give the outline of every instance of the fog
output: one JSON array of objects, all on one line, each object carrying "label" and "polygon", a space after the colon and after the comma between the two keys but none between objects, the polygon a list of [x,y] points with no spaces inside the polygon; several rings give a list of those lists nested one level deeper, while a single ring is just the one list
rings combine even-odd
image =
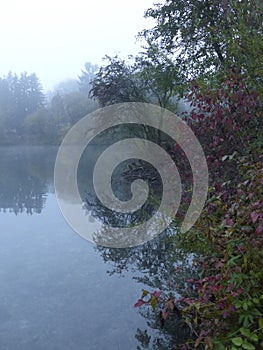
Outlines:
[{"label": "fog", "polygon": [[132,1],[112,0],[91,1],[83,0],[68,1],[56,0],[35,1],[31,0],[12,0],[1,3],[0,22],[1,33],[0,40],[1,53],[0,60],[0,76],[6,75],[10,71],[19,73],[26,71],[30,73],[35,72],[39,78],[45,90],[51,89],[61,81],[70,78],[77,78],[86,61],[101,64],[104,54],[113,55],[117,53],[124,58],[131,54],[135,54],[139,51],[141,43],[136,42],[136,33],[150,25],[150,21],[143,18],[144,11],[153,5],[153,0],[136,0]]}]

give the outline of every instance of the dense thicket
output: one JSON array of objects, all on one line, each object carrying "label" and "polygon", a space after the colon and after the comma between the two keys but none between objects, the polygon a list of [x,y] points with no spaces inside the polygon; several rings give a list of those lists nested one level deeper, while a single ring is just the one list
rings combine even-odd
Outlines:
[{"label": "dense thicket", "polygon": [[[201,348],[212,349],[244,349],[253,350],[263,348],[263,272],[261,267],[263,244],[262,182],[263,178],[262,145],[263,61],[263,14],[261,1],[233,1],[199,0],[179,1],[166,0],[163,4],[159,4],[146,12],[146,16],[154,19],[156,24],[152,29],[145,30],[141,34],[150,44],[147,49],[154,44],[170,58],[173,58],[175,70],[185,84],[182,89],[191,102],[192,108],[191,113],[184,113],[183,117],[198,137],[205,152],[209,169],[210,187],[207,203],[197,224],[192,230],[180,237],[182,247],[197,251],[202,254],[202,258],[196,259],[196,266],[200,272],[199,278],[186,281],[187,290],[195,291],[191,296],[178,301],[178,305],[184,304],[183,313],[188,323],[196,329],[196,335],[178,348],[187,349]],[[160,311],[161,321],[164,325],[171,311],[165,306],[169,299],[165,299],[163,294],[156,302],[156,294],[151,294],[150,302],[159,303],[165,308]]]}]

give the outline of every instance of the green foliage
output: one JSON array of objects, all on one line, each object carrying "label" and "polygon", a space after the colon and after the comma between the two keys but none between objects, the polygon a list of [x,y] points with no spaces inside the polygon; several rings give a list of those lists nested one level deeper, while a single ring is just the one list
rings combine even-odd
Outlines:
[{"label": "green foliage", "polygon": [[167,55],[166,51],[162,50],[157,44],[152,44],[149,42],[145,51],[136,56],[135,60],[136,60],[135,66],[136,70],[136,74],[139,79],[144,82],[146,92],[149,99],[153,102],[164,108],[170,108],[174,109],[174,102],[172,102],[172,98],[181,93],[182,85],[181,79],[178,74],[176,66],[172,56]]},{"label": "green foliage", "polygon": [[216,349],[224,348],[229,349],[237,348],[248,349],[258,349],[263,339],[263,297],[262,293],[263,287],[263,273],[262,269],[263,249],[263,224],[262,203],[263,159],[259,155],[256,162],[250,156],[239,158],[238,163],[238,169],[243,178],[237,185],[237,191],[229,196],[227,201],[223,199],[225,195],[223,191],[213,195],[218,200],[209,202],[202,215],[197,226],[199,235],[203,236],[210,241],[211,249],[213,256],[204,247],[205,261],[195,261],[202,271],[202,277],[198,280],[193,282],[198,293],[198,298],[192,301],[190,305],[185,308],[184,312],[191,313],[193,318],[202,330],[212,337]]},{"label": "green foliage", "polygon": [[85,92],[81,91],[77,91],[79,92],[73,92],[69,94],[64,95],[62,98],[63,102],[62,103],[64,107],[64,115],[65,119],[69,122],[70,125],[73,125],[82,118],[93,111],[98,108],[98,104],[93,100],[89,98],[88,97]]},{"label": "green foliage", "polygon": [[110,105],[115,103],[130,102],[145,102],[146,98],[144,88],[142,87],[142,83],[140,79],[138,79],[134,73],[134,67],[123,60],[121,60],[118,56],[112,57],[107,56],[103,59],[109,62],[107,65],[101,66],[98,72],[94,78],[91,83],[92,87],[90,91],[90,97],[95,98],[99,102],[100,106],[105,106]]},{"label": "green foliage", "polygon": [[[206,206],[195,229],[186,234],[180,234],[180,241],[183,247],[187,244],[189,249],[203,253],[203,259],[196,259],[196,266],[200,272],[200,279],[189,281],[197,295],[182,300],[185,304],[183,311],[184,317],[192,323],[199,333],[193,348],[202,344],[206,349],[259,349],[263,343],[263,299],[262,295],[263,285],[262,259],[263,243],[262,185],[263,181],[262,136],[262,59],[263,55],[262,10],[255,11],[255,1],[176,1],[167,0],[164,4],[156,5],[155,9],[148,10],[146,16],[154,18],[157,22],[155,27],[142,33],[151,47],[155,46],[168,57],[175,52],[173,77],[179,75],[183,81],[190,81],[191,93],[189,97],[192,104],[192,111],[186,114],[184,119],[190,125],[202,144],[207,158],[210,174],[210,191]],[[178,152],[175,148],[175,159]]]},{"label": "green foliage", "polygon": [[35,74],[22,73],[19,78],[16,74],[9,73],[7,77],[0,79],[0,128],[1,144],[59,144],[71,126],[84,116],[98,108],[97,103],[89,98],[87,93],[83,88],[80,92],[77,80],[72,80],[63,82],[57,86],[56,91],[49,104],[45,103],[45,97],[42,91],[41,85]]},{"label": "green foliage", "polygon": [[29,75],[25,72],[18,76],[10,72],[6,77],[0,79],[0,121],[4,130],[3,132],[8,138],[8,134],[16,135],[20,138],[23,132],[24,122],[27,115],[36,111],[44,106],[44,95],[42,91],[42,87],[37,77],[34,73]]},{"label": "green foliage", "polygon": [[144,30],[141,35],[148,42],[155,43],[175,57],[177,69],[184,81],[194,78],[201,78],[211,82],[219,83],[226,73],[234,69],[243,74],[250,84],[258,87],[262,96],[262,62],[263,52],[262,25],[263,13],[261,7],[257,7],[257,1],[237,0],[230,1],[212,0],[203,1],[193,0],[188,1],[182,0],[178,1],[166,0],[163,4],[159,4],[147,11],[145,16],[152,18],[156,21],[156,25],[151,29]]}]

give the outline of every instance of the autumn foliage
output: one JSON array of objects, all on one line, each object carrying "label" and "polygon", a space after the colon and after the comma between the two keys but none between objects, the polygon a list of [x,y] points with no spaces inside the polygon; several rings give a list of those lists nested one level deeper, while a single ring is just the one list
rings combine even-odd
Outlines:
[{"label": "autumn foliage", "polygon": [[[200,241],[202,257],[195,260],[195,266],[200,272],[200,278],[188,280],[187,285],[193,296],[184,296],[179,300],[172,300],[182,311],[183,318],[196,332],[181,348],[186,349],[202,348],[219,350],[228,349],[234,350],[241,349],[254,350],[263,348],[263,273],[262,269],[263,251],[263,215],[262,211],[263,159],[261,154],[262,138],[262,105],[257,92],[247,88],[245,82],[233,71],[217,89],[205,89],[196,82],[192,82],[192,91],[189,97],[193,108],[190,114],[185,114],[184,118],[198,137],[203,147],[209,167],[210,185],[208,200],[197,225],[183,237],[182,242],[186,241],[193,246]],[[163,305],[160,312],[160,320],[162,327],[172,311],[164,307],[166,302],[161,295],[154,297],[154,293],[147,302],[151,305],[159,303]],[[144,297],[137,302],[136,307],[145,304]]]}]

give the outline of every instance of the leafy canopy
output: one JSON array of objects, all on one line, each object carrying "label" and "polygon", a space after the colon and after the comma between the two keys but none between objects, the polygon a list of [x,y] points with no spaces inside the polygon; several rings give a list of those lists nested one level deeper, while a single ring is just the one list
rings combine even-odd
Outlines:
[{"label": "leafy canopy", "polygon": [[211,73],[217,73],[218,77],[222,77],[226,70],[237,69],[254,85],[258,87],[262,85],[263,65],[263,13],[261,7],[257,6],[257,0],[235,0],[230,1],[222,0],[183,0],[179,1],[167,0],[162,4],[158,4],[147,10],[145,17],[152,18],[156,21],[156,25],[152,28],[143,31],[140,35],[149,42],[156,43],[166,51],[175,56],[177,67],[186,80],[203,76],[209,77]]}]

